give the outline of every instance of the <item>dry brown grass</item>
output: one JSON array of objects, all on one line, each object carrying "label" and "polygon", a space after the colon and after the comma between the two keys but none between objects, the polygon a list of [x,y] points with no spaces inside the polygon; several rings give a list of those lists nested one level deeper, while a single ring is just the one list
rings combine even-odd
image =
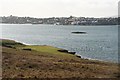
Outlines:
[{"label": "dry brown grass", "polygon": [[54,55],[50,53],[43,52],[32,50],[33,51],[28,51],[17,48],[14,48],[2,47],[2,54],[3,58],[2,60],[3,66],[2,64],[3,71],[2,69],[3,78],[36,78],[34,77],[41,78],[76,78],[114,78],[119,77],[118,73],[118,65],[113,63],[109,63],[97,61],[92,60],[82,59],[72,55],[62,55],[54,54]]}]

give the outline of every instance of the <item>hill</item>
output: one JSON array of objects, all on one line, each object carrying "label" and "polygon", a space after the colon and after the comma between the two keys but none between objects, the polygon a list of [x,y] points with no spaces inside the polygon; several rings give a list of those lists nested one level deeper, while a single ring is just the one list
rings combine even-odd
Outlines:
[{"label": "hill", "polygon": [[0,46],[2,49],[2,73],[3,78],[115,78],[120,77],[118,74],[118,64],[105,62],[93,60],[91,60],[79,58],[75,55],[57,51],[61,49],[53,47],[52,46],[42,45],[41,46],[35,45],[26,45],[12,40],[8,40],[2,39],[2,43],[1,41],[0,44],[2,44],[2,46]]}]

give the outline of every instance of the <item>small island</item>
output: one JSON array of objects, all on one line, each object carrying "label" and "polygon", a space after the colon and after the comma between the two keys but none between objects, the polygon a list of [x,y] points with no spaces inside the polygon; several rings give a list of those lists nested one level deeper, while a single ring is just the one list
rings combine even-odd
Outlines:
[{"label": "small island", "polygon": [[88,32],[72,32],[70,33],[77,34],[86,34]]},{"label": "small island", "polygon": [[43,45],[27,45],[11,40],[2,39],[2,41],[0,41],[1,46],[0,46],[2,49],[2,77],[5,78],[45,78],[49,79],[54,78],[71,78],[71,80],[79,80],[79,78],[115,78],[120,77],[118,74],[118,64],[114,63],[105,62],[101,61],[84,59],[79,56],[75,55],[75,52],[70,52],[64,49],[56,48],[51,46]]}]

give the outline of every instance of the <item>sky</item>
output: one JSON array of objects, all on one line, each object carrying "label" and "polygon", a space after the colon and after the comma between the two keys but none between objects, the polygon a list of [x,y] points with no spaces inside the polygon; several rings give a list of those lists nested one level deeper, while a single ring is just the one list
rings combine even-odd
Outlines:
[{"label": "sky", "polygon": [[117,16],[118,14],[118,1],[120,0],[0,0],[0,16],[7,16],[11,15],[18,16],[22,16],[20,17],[27,16],[40,18],[47,17],[45,18],[50,17],[66,17],[70,16],[83,17],[106,17]]}]

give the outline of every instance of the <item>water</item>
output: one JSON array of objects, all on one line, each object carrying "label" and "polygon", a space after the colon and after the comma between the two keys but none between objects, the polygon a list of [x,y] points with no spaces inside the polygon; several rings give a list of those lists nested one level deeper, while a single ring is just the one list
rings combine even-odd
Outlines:
[{"label": "water", "polygon": [[[105,26],[83,26],[61,25],[39,25],[23,24],[0,24],[1,25],[2,25],[2,35],[1,37],[3,38],[15,40],[28,44],[35,45],[49,45],[54,46],[59,48],[63,48],[69,50],[69,51],[73,51],[77,52],[77,54],[82,56],[84,58],[96,59],[106,61],[113,62],[117,62],[118,60],[118,26],[113,25]],[[70,32],[75,32],[78,31],[84,31],[88,33],[86,34],[73,34]]]}]

